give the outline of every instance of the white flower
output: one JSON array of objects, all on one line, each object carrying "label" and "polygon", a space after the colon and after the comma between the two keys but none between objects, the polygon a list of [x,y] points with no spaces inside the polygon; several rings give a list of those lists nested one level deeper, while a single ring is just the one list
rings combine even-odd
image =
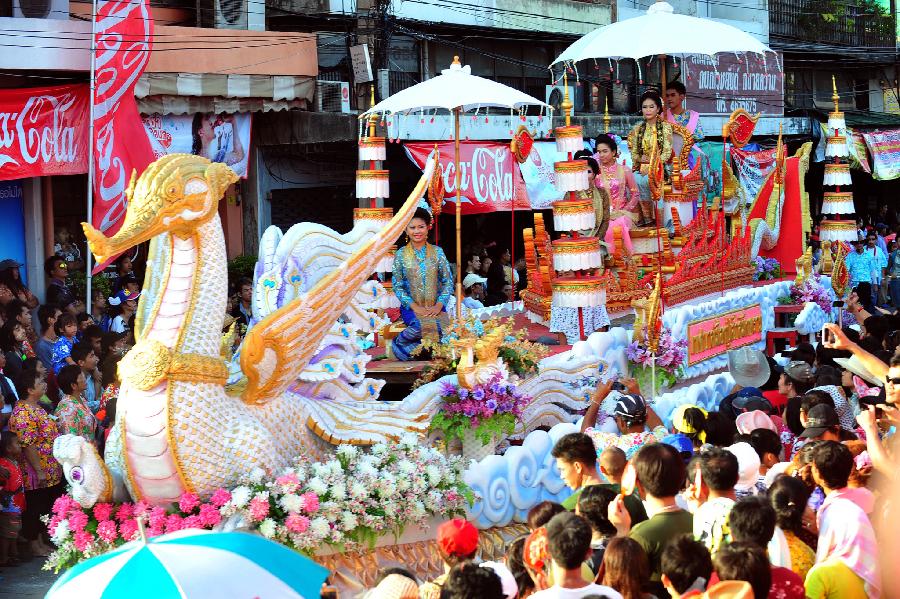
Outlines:
[{"label": "white flower", "polygon": [[247,486],[239,486],[232,490],[230,503],[237,508],[242,508],[250,501],[251,491]]},{"label": "white flower", "polygon": [[372,446],[371,452],[373,456],[382,456],[388,453],[389,449],[385,443],[377,443]]},{"label": "white flower", "polygon": [[412,509],[412,513],[415,518],[420,518],[426,516],[426,511],[424,503],[418,500],[413,502]]},{"label": "white flower", "polygon": [[430,483],[433,485],[437,485],[441,482],[442,478],[442,472],[437,466],[433,465],[428,465],[426,468],[426,473]]},{"label": "white flower", "polygon": [[301,512],[305,507],[305,501],[303,497],[295,494],[288,494],[281,498],[280,503],[285,510],[289,512]]},{"label": "white flower", "polygon": [[328,521],[323,517],[315,517],[310,523],[310,530],[316,538],[325,538],[330,532],[330,526]]},{"label": "white flower", "polygon": [[331,460],[325,465],[330,473],[335,475],[342,474],[343,470],[342,466],[338,460]]},{"label": "white flower", "polygon": [[329,472],[329,466],[325,463],[317,462],[312,465],[312,470],[315,477],[325,477]]},{"label": "white flower", "polygon": [[358,525],[358,521],[356,516],[351,512],[346,510],[342,512],[341,518],[342,528],[347,531],[355,529]]},{"label": "white flower", "polygon": [[265,471],[258,467],[256,467],[249,473],[249,480],[251,483],[258,484],[262,481],[265,475]]},{"label": "white flower", "polygon": [[366,486],[360,482],[357,481],[352,484],[350,491],[350,495],[355,499],[360,499],[367,496],[369,492]]},{"label": "white flower", "polygon": [[411,485],[409,479],[405,478],[401,478],[396,481],[396,487],[398,491],[405,491],[409,489]]},{"label": "white flower", "polygon": [[358,456],[359,452],[356,446],[350,445],[341,445],[337,448],[336,453],[337,455],[352,460]]},{"label": "white flower", "polygon": [[392,517],[396,515],[397,511],[397,506],[394,502],[388,501],[389,502],[384,502],[381,506],[384,512],[386,517]]},{"label": "white flower", "polygon": [[60,546],[69,536],[70,530],[68,520],[61,520],[57,526],[51,539],[55,545]]},{"label": "white flower", "polygon": [[343,483],[339,483],[332,486],[329,490],[331,497],[338,501],[344,500],[346,497],[346,488]]},{"label": "white flower", "polygon": [[413,474],[416,470],[416,465],[412,462],[406,459],[404,459],[399,462],[397,466],[399,471],[404,474]]},{"label": "white flower", "polygon": [[411,449],[416,448],[419,444],[417,435],[410,433],[406,433],[401,436],[399,444],[402,448],[406,448]]},{"label": "white flower", "polygon": [[357,471],[360,475],[367,476],[374,478],[378,476],[378,470],[370,461],[365,461],[361,462],[357,465]]},{"label": "white flower", "polygon": [[275,534],[276,527],[276,523],[272,518],[267,518],[259,525],[259,530],[262,535],[267,538],[272,538]]},{"label": "white flower", "polygon": [[324,482],[318,475],[308,481],[307,485],[310,491],[315,493],[320,496],[324,495],[328,491],[328,487]]}]

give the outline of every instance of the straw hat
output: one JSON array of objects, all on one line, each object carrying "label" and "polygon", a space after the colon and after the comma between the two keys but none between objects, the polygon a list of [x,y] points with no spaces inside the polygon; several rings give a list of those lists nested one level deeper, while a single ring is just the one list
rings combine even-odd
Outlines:
[{"label": "straw hat", "polygon": [[754,350],[749,347],[742,347],[728,352],[728,368],[737,385],[744,387],[762,387],[769,379],[771,372],[769,365],[763,352]]},{"label": "straw hat", "polygon": [[860,377],[872,384],[879,386],[884,386],[885,381],[882,380],[868,370],[863,363],[855,354],[848,358],[833,358],[836,363],[843,368]]}]

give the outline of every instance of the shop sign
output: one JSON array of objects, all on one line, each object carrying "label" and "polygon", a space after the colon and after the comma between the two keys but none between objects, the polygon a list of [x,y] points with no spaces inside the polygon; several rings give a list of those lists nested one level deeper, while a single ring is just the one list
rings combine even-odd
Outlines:
[{"label": "shop sign", "polygon": [[[530,210],[528,198],[518,165],[507,144],[494,142],[460,142],[460,184],[463,214],[474,214],[511,210],[514,202],[516,210]],[[404,144],[410,159],[422,170],[436,147],[440,153],[439,161],[442,167],[445,192],[444,204],[454,203],[456,197],[454,153],[454,141]]]},{"label": "shop sign", "polygon": [[240,177],[246,178],[249,155],[251,128],[251,113],[228,114],[198,113],[191,115],[153,115],[142,117],[144,127],[156,158],[175,153],[196,154],[227,165]]},{"label": "shop sign", "polygon": [[689,323],[687,327],[688,341],[688,365],[690,366],[723,354],[730,350],[760,342],[762,338],[763,323],[760,304],[757,304]]},{"label": "shop sign", "polygon": [[88,137],[89,91],[85,84],[61,86],[4,90],[0,97],[0,181],[43,176],[80,174],[86,172],[88,167],[88,147],[86,142]]},{"label": "shop sign", "polygon": [[687,90],[686,107],[702,114],[713,114],[728,115],[741,107],[752,114],[782,116],[784,112],[784,75],[781,66],[781,57],[769,55],[765,57],[749,54],[721,53],[713,56],[689,55],[681,62],[681,79]]}]

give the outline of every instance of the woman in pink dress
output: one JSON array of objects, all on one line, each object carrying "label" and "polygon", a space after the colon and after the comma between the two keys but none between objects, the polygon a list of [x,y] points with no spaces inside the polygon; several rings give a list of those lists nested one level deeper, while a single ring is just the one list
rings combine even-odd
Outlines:
[{"label": "woman in pink dress", "polygon": [[632,254],[632,244],[629,231],[641,218],[638,209],[640,193],[632,171],[617,162],[618,148],[614,139],[606,134],[599,134],[596,139],[596,156],[600,169],[594,180],[596,186],[607,191],[610,198],[610,221],[604,238],[610,248],[614,248],[614,230],[618,227],[621,231],[623,243],[628,254]]}]

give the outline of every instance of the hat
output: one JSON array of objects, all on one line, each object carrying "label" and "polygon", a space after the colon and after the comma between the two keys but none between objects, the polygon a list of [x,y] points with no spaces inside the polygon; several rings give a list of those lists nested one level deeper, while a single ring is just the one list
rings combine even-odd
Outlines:
[{"label": "hat", "polygon": [[[693,434],[699,432],[685,420],[685,413],[687,409],[694,408],[699,409],[705,417],[709,412],[698,406],[691,404],[682,404],[674,409],[671,415],[672,425],[676,431],[687,434]],[[700,441],[705,443],[705,432],[700,431]]]},{"label": "hat", "polygon": [[871,373],[856,355],[853,355],[849,358],[833,358],[834,361],[841,367],[862,378],[872,384],[879,386],[884,386],[884,380]]},{"label": "hat", "polygon": [[21,268],[23,265],[12,259],[5,259],[0,262],[0,271],[9,269],[14,268]]},{"label": "hat", "polygon": [[646,404],[644,400],[640,395],[634,394],[621,394],[616,404],[613,415],[632,420],[640,420],[646,418]]},{"label": "hat", "polygon": [[464,557],[472,555],[478,549],[478,531],[473,525],[464,519],[460,518],[456,518],[445,522],[440,525],[437,530],[437,541],[438,545],[445,554],[460,557]]},{"label": "hat", "polygon": [[518,593],[518,586],[514,575],[506,565],[500,562],[492,561],[479,563],[480,567],[488,568],[494,571],[500,579],[503,594],[506,599],[513,599]]},{"label": "hat", "polygon": [[419,595],[418,587],[415,582],[406,576],[399,574],[390,574],[383,579],[376,587],[366,594],[366,599],[418,599]]},{"label": "hat", "polygon": [[126,290],[122,289],[112,297],[108,298],[108,303],[113,306],[118,306],[122,304],[126,301],[132,300],[136,300],[140,297],[141,293],[140,291],[135,292],[129,294]]},{"label": "hat", "polygon": [[541,527],[534,530],[526,539],[523,548],[523,563],[530,569],[534,571],[542,571],[550,560],[547,532],[545,527]]},{"label": "hat", "polygon": [[742,434],[749,434],[758,429],[766,429],[778,433],[777,428],[769,416],[764,412],[760,410],[754,410],[738,414],[735,422],[738,432]]},{"label": "hat", "polygon": [[759,475],[759,469],[761,464],[760,459],[754,448],[748,443],[744,442],[740,442],[725,448],[728,451],[734,454],[738,460],[739,477],[738,482],[735,486],[735,490],[746,491],[752,489],[757,483]]},{"label": "hat", "polygon": [[749,346],[728,351],[728,368],[737,385],[744,387],[761,387],[768,381],[771,375],[771,370],[765,355],[762,351],[753,350]]},{"label": "hat", "polygon": [[685,435],[680,433],[676,433],[668,435],[661,440],[662,443],[672,446],[680,453],[688,453],[693,454],[694,449],[693,444],[689,438]]},{"label": "hat", "polygon": [[466,289],[468,289],[475,284],[479,283],[484,284],[487,282],[487,279],[473,273],[469,273],[464,277],[462,285]]},{"label": "hat", "polygon": [[820,404],[811,408],[807,415],[806,423],[806,427],[800,436],[806,438],[815,438],[820,436],[830,428],[840,426],[840,422],[836,411],[831,405],[825,404]]},{"label": "hat", "polygon": [[792,360],[785,369],[783,373],[791,379],[803,383],[812,383],[815,377],[811,366],[807,362],[803,361]]},{"label": "hat", "polygon": [[809,342],[798,343],[796,347],[791,350],[786,350],[781,352],[781,355],[787,357],[798,360],[802,360],[802,356],[815,356],[815,348]]}]

